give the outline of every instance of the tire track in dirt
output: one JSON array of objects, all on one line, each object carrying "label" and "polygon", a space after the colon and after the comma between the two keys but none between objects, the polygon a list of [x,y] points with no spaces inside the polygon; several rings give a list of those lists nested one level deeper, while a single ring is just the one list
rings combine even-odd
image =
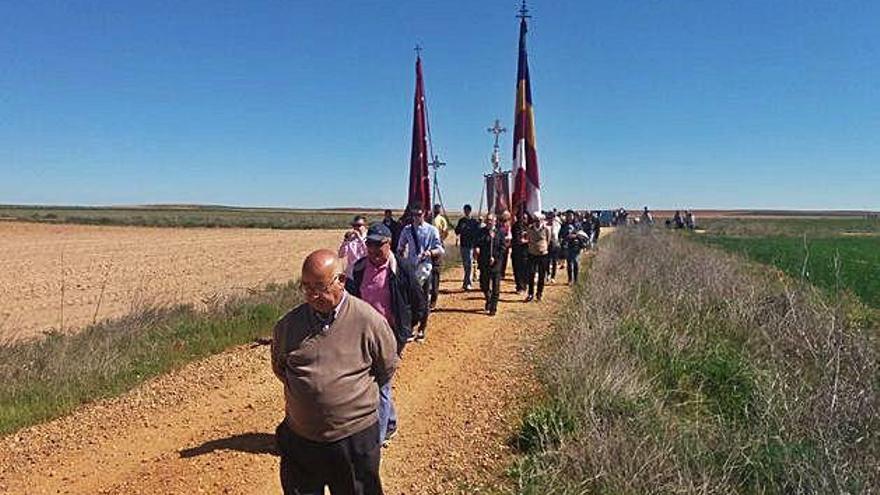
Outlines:
[{"label": "tire track in dirt", "polygon": [[[268,348],[243,346],[204,360],[157,379],[124,396],[84,406],[71,415],[0,439],[0,492],[17,494],[156,493],[225,493],[248,494],[280,493],[274,444],[274,427],[283,415],[282,389],[270,370]],[[408,345],[394,388],[401,430],[389,448],[383,451],[382,472],[387,494],[466,493],[504,483],[503,471],[512,457],[507,442],[526,400],[537,391],[528,359],[541,337],[547,333],[558,305],[567,291],[561,284],[547,286],[544,302],[525,304],[511,290],[511,281],[504,281],[499,314],[493,318],[481,313],[483,302],[480,292],[460,292],[461,268],[446,271],[439,308],[431,317],[427,343]]]}]

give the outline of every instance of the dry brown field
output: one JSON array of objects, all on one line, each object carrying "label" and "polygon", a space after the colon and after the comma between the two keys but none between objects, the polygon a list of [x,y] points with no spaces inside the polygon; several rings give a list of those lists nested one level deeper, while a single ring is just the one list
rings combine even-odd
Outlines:
[{"label": "dry brown field", "polygon": [[302,259],[311,250],[321,247],[335,248],[342,234],[341,230],[293,230],[115,227],[7,222],[0,222],[0,340],[28,338],[38,336],[51,329],[74,331],[97,320],[119,316],[148,306],[187,303],[200,305],[270,283],[285,282],[298,275]]}]

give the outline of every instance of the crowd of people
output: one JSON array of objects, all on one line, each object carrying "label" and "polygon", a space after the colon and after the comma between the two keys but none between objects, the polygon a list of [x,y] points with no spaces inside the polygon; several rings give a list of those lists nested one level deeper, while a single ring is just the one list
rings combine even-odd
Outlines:
[{"label": "crowd of people", "polygon": [[493,317],[497,312],[501,283],[510,264],[516,289],[525,302],[541,302],[546,284],[554,282],[558,270],[566,269],[568,285],[577,282],[580,252],[595,246],[601,226],[596,214],[574,211],[489,215],[474,218],[471,206],[465,204],[462,215],[453,229],[439,204],[426,213],[421,204],[412,204],[399,220],[387,209],[382,220],[368,225],[366,217],[355,215],[336,252],[324,249],[311,253],[303,262],[300,286],[306,301],[286,315],[275,325],[271,353],[272,370],[284,385],[285,417],[276,430],[282,486],[286,494],[322,494],[326,486],[334,494],[382,494],[379,467],[382,446],[387,446],[399,429],[392,391],[392,379],[408,342],[425,342],[429,316],[438,303],[441,267],[448,236],[455,233],[463,265],[462,291],[475,290],[475,282],[485,299],[485,312]]},{"label": "crowd of people", "polygon": [[[685,210],[683,214],[681,210],[676,210],[674,214],[671,218],[666,219],[664,223],[667,228],[684,229],[694,230],[697,228],[696,215],[692,210]],[[640,216],[633,219],[633,223],[637,225],[648,226],[653,226],[655,223],[654,214],[645,206]],[[624,215],[622,225],[626,225],[626,217]]]},{"label": "crowd of people", "polygon": [[676,210],[672,218],[666,220],[665,224],[667,228],[683,229],[696,230],[696,218],[694,214],[691,210],[685,210],[683,215],[680,210]]}]

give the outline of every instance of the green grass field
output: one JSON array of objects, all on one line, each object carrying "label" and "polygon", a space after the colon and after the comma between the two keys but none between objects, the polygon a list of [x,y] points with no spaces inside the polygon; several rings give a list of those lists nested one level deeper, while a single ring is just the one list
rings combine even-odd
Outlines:
[{"label": "green grass field", "polygon": [[834,292],[841,290],[849,291],[856,295],[866,304],[875,308],[880,308],[880,222],[876,219],[854,218],[819,219],[792,219],[765,220],[741,219],[720,219],[705,223],[706,233],[698,238],[712,245],[734,252],[741,253],[755,261],[775,266],[791,276],[805,279],[817,287]]},{"label": "green grass field", "polygon": [[761,218],[737,217],[724,217],[700,219],[700,227],[706,230],[709,234],[727,236],[764,236],[801,237],[806,234],[809,238],[834,237],[849,235],[860,235],[873,234],[880,235],[880,217],[853,216],[849,217],[793,217]]},{"label": "green grass field", "polygon": [[[215,206],[155,206],[133,207],[58,207],[26,206],[0,206],[0,220],[11,220],[50,223],[67,223],[93,225],[118,225],[160,227],[263,228],[286,229],[326,229],[347,227],[356,212],[346,210],[303,210],[276,208],[246,208]],[[363,210],[370,221],[381,219],[381,210]]]},{"label": "green grass field", "polygon": [[739,252],[756,261],[778,267],[791,276],[804,279],[821,288],[832,291],[848,290],[854,293],[865,303],[875,308],[880,308],[880,236],[864,237],[836,237],[805,240],[793,237],[742,237],[708,236],[703,239],[710,244],[721,247],[729,251]]}]

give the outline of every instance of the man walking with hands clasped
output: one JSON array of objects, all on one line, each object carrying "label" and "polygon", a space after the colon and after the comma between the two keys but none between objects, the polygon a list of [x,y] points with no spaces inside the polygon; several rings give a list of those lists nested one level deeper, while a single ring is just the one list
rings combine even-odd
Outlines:
[{"label": "man walking with hands clasped", "polygon": [[321,249],[310,254],[302,265],[301,286],[306,302],[287,313],[275,326],[271,350],[271,368],[283,385],[286,415],[275,431],[280,457],[280,476],[285,495],[322,495],[328,486],[332,495],[379,495],[383,493],[379,473],[381,451],[377,411],[379,404],[378,388],[389,382],[398,365],[397,341],[385,318],[366,302],[348,295],[343,285],[345,279],[336,253]]},{"label": "man walking with hands clasped", "polygon": [[[526,298],[526,302],[531,302],[535,296],[537,301],[541,301],[545,284],[547,272],[549,267],[549,256],[548,256],[551,231],[549,227],[545,224],[543,215],[540,212],[533,215],[527,232],[528,242],[528,265],[527,278],[528,294]],[[535,294],[535,278],[536,274],[538,279],[537,284],[537,294]]]}]

